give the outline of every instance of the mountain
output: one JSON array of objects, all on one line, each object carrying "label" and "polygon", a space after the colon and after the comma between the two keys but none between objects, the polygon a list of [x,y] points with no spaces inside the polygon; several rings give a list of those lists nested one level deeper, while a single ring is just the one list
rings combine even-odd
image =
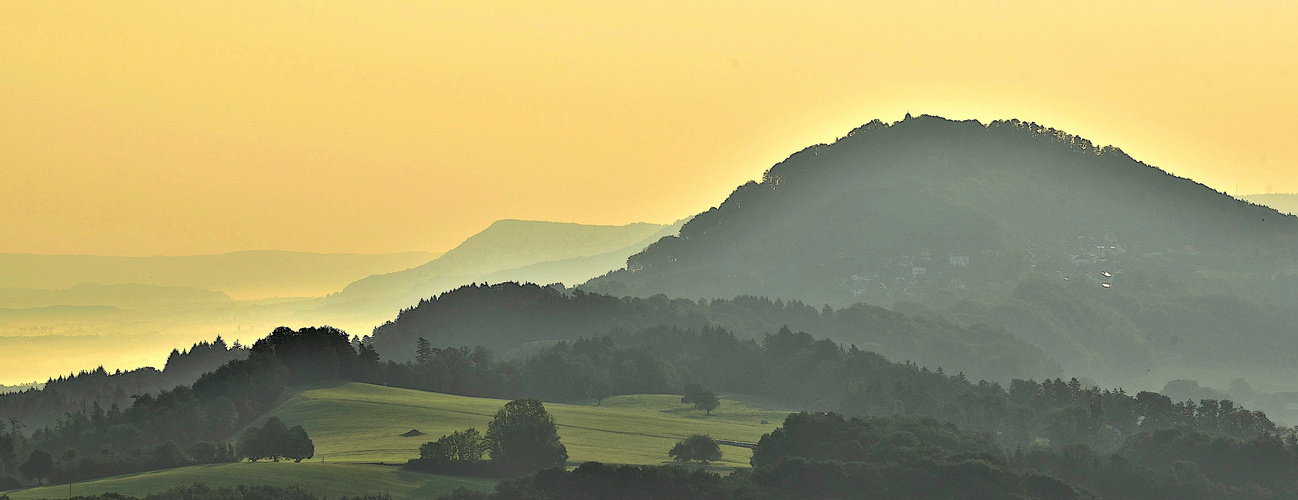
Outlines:
[{"label": "mountain", "polygon": [[188,287],[219,291],[241,300],[277,297],[300,297],[319,296],[339,290],[348,283],[372,275],[410,268],[438,257],[437,253],[415,252],[373,255],[353,254],[327,254],[279,251],[245,251],[218,255],[133,257],[71,255],[0,254],[0,288],[46,289],[65,289],[85,283],[97,283],[103,285],[136,284],[172,287]]},{"label": "mountain", "polygon": [[1264,205],[1275,209],[1280,212],[1298,216],[1298,193],[1288,193],[1286,194],[1260,194],[1246,195],[1241,197],[1243,200],[1260,205]]},{"label": "mountain", "polygon": [[669,233],[674,233],[679,226],[638,223],[621,226],[608,226],[536,221],[500,220],[431,262],[407,270],[368,277],[350,284],[331,299],[337,302],[365,299],[377,299],[397,307],[406,307],[424,298],[470,283],[493,280],[540,279],[542,283],[566,282],[577,283],[619,267],[625,258]]},{"label": "mountain", "polygon": [[1015,120],[983,123],[924,116],[894,123],[870,122],[832,143],[808,147],[769,169],[760,181],[741,185],[719,206],[692,218],[675,237],[665,237],[629,259],[625,267],[584,284],[583,289],[615,295],[693,297],[765,296],[836,305],[864,302],[1006,328],[1018,337],[1041,346],[1070,373],[1107,375],[1116,384],[1159,386],[1174,378],[1242,376],[1245,366],[1260,368],[1246,374],[1287,381],[1292,363],[1283,353],[1298,350],[1298,222],[1298,218],[1234,198],[1140,162],[1111,146],[1102,147],[1054,129]]},{"label": "mountain", "polygon": [[178,304],[204,302],[225,302],[230,300],[229,296],[222,292],[186,287],[128,284],[104,285],[84,283],[67,289],[55,290],[41,290],[10,288],[0,288],[0,308],[35,308],[55,306],[91,306],[138,307],[157,307]]},{"label": "mountain", "polygon": [[663,226],[659,230],[648,236],[629,245],[604,253],[539,262],[521,267],[494,272],[483,277],[482,281],[490,283],[499,283],[509,281],[547,284],[558,283],[567,283],[574,284],[583,282],[623,266],[627,257],[641,251],[650,244],[663,237],[676,234],[684,221]]}]

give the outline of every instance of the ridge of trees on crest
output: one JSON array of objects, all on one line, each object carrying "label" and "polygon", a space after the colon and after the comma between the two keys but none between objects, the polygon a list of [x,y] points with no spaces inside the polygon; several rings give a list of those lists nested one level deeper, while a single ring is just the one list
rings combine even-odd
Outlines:
[{"label": "ridge of trees on crest", "polygon": [[[195,383],[157,392],[139,394],[128,407],[77,409],[49,425],[32,429],[29,435],[20,430],[25,426],[16,421],[0,423],[0,460],[11,473],[17,472],[18,460],[38,449],[54,457],[54,468],[47,480],[59,483],[200,463],[231,462],[240,459],[229,440],[232,435],[274,407],[288,387],[332,381],[377,381],[378,355],[370,346],[354,347],[344,332],[328,326],[291,329],[281,326],[253,344],[246,359],[236,359],[202,375]],[[305,445],[309,440],[303,433],[292,437],[303,446],[286,454],[281,450],[258,458],[310,457]]]}]

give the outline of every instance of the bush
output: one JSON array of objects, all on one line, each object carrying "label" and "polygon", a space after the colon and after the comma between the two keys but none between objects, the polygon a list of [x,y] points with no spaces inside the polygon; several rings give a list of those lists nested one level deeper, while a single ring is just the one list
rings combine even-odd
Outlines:
[{"label": "bush", "polygon": [[485,440],[474,427],[463,431],[457,431],[449,435],[444,436],[435,442],[428,442],[420,447],[420,454],[422,459],[438,461],[459,461],[466,462],[481,461],[488,445]]}]

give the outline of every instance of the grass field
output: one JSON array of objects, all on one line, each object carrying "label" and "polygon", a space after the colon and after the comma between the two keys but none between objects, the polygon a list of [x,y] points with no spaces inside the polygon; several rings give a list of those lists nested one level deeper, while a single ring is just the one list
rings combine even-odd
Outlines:
[{"label": "grass field", "polygon": [[[281,486],[297,485],[331,497],[386,492],[398,499],[432,498],[461,486],[487,491],[495,481],[430,475],[403,471],[394,466],[417,456],[420,444],[471,426],[485,433],[489,420],[507,401],[440,394],[355,383],[303,389],[273,412],[290,426],[300,424],[307,430],[316,446],[315,458],[299,464],[262,462],[196,466],[105,479],[74,485],[73,494],[115,492],[139,496],[181,484],[200,482],[212,485],[263,484]],[[561,441],[568,447],[570,466],[587,461],[624,464],[661,464],[671,461],[666,453],[674,443],[693,433],[708,434],[721,440],[756,441],[779,425],[788,412],[768,410],[772,406],[756,398],[721,395],[722,405],[710,415],[679,403],[679,395],[630,395],[605,399],[601,404],[545,404],[558,423]],[[723,459],[712,466],[723,469],[747,467],[752,452],[748,449],[722,446]],[[8,492],[14,500],[40,498],[67,498],[67,485]],[[426,434],[418,437],[400,437],[412,429]]]},{"label": "grass field", "polygon": [[[109,478],[71,485],[72,495],[85,495],[111,492],[140,497],[176,486],[201,482],[210,486],[267,485],[284,487],[299,486],[316,494],[336,499],[342,496],[357,496],[372,493],[389,493],[396,499],[431,499],[461,487],[487,492],[494,487],[496,480],[440,476],[405,471],[396,466],[310,461],[297,464],[290,462],[246,462],[185,467]],[[68,498],[68,484],[5,493],[14,499]]]},{"label": "grass field", "polygon": [[[401,463],[418,456],[418,445],[457,430],[473,427],[485,433],[489,420],[508,401],[457,396],[354,383],[303,391],[274,413],[290,425],[303,425],[316,443],[316,460]],[[679,395],[634,395],[608,398],[601,405],[545,404],[558,423],[561,441],[567,446],[571,462],[599,461],[609,463],[659,464],[670,460],[666,453],[675,442],[693,433],[709,434],[716,438],[755,441],[778,426],[788,412],[764,411],[741,399],[722,397],[722,405],[710,416],[679,403]],[[717,465],[746,467],[752,452],[744,448],[727,448],[725,458]],[[413,438],[400,437],[409,430],[419,430],[427,435]],[[765,418],[770,424],[759,424]]]}]

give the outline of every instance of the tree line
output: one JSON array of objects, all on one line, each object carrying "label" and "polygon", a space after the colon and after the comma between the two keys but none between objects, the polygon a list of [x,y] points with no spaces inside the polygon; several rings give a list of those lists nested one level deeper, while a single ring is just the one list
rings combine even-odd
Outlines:
[{"label": "tree line", "polygon": [[[345,333],[332,327],[313,327],[296,330],[280,327],[250,347],[247,359],[235,359],[201,376],[195,383],[153,393],[134,394],[130,406],[103,408],[92,403],[90,410],[77,409],[48,425],[25,431],[25,425],[15,419],[0,429],[0,481],[9,485],[48,482],[61,483],[201,463],[227,462],[247,458],[308,458],[314,453],[308,437],[294,429],[274,430],[266,436],[269,448],[241,446],[237,449],[231,442],[236,433],[274,407],[288,387],[337,380],[373,381],[379,365],[377,353],[367,346],[355,348]],[[35,459],[38,465],[45,464],[44,456],[50,456],[49,467],[38,467],[40,474],[23,476],[19,468]],[[276,443],[294,443],[288,450]]]},{"label": "tree line", "polygon": [[708,326],[720,326],[744,339],[759,339],[783,326],[844,342],[864,346],[895,359],[921,359],[930,364],[969,373],[971,377],[1005,381],[1015,378],[1039,378],[1059,375],[1059,367],[1036,347],[1002,330],[981,325],[963,326],[932,315],[908,315],[861,303],[843,308],[819,307],[794,300],[788,301],[750,296],[708,300],[672,299],[662,294],[646,298],[622,297],[511,282],[491,285],[468,285],[429,299],[399,313],[396,319],[376,328],[369,342],[389,360],[414,361],[419,337],[427,340],[430,347],[479,346],[505,353],[524,346],[604,336],[613,331],[635,331],[662,326],[696,330]]},{"label": "tree line", "polygon": [[[1126,394],[1122,389],[1103,390],[1072,380],[1016,380],[1007,388],[985,381],[971,383],[963,373],[950,374],[907,361],[893,362],[877,354],[784,328],[759,340],[742,339],[722,328],[685,329],[660,327],[553,344],[522,360],[500,361],[487,349],[415,347],[417,362],[382,362],[372,346],[335,329],[325,328],[278,329],[252,346],[249,359],[232,361],[185,387],[139,396],[129,408],[78,412],[26,434],[12,424],[0,434],[0,462],[11,479],[36,450],[51,456],[54,466],[48,480],[60,482],[208,461],[232,460],[251,455],[245,447],[231,450],[229,441],[236,432],[270,409],[290,386],[334,380],[350,380],[473,396],[556,401],[595,400],[613,395],[643,393],[680,394],[688,386],[693,397],[707,397],[703,389],[768,396],[793,408],[866,417],[928,417],[947,421],[964,432],[981,433],[1008,449],[1034,449],[1036,443],[1049,442],[1054,449],[1073,446],[1110,454],[1141,433],[1178,428],[1238,443],[1284,432],[1261,413],[1245,410],[1228,401],[1175,402],[1157,393]],[[257,458],[294,457],[291,453],[269,453]],[[451,441],[441,449],[465,450]]]},{"label": "tree line", "polygon": [[39,389],[0,394],[0,416],[17,420],[30,427],[37,427],[55,423],[59,418],[71,412],[82,411],[93,413],[97,407],[107,410],[114,406],[125,407],[132,403],[132,396],[153,393],[180,385],[191,385],[203,374],[234,360],[247,358],[248,348],[239,344],[228,345],[219,335],[213,342],[202,341],[185,350],[176,349],[171,352],[163,369],[145,367],[133,370],[108,372],[102,367],[73,374],[51,378]]},{"label": "tree line", "polygon": [[952,498],[1011,499],[1033,498],[1059,500],[1105,498],[1120,500],[1164,499],[1168,500],[1290,498],[1298,493],[1298,445],[1293,436],[1266,435],[1244,441],[1182,428],[1141,433],[1118,450],[1103,454],[1083,445],[1007,450],[985,433],[966,431],[953,424],[926,417],[904,416],[846,418],[835,413],[804,413],[790,414],[778,429],[762,437],[753,453],[751,468],[724,475],[672,466],[611,466],[589,461],[571,471],[555,468],[501,482],[493,493],[482,493],[461,489],[440,498],[444,500],[497,500],[634,498],[655,500],[678,499],[945,499]]},{"label": "tree line", "polygon": [[[218,487],[212,487],[202,483],[196,483],[172,487],[162,491],[146,495],[142,498],[118,493],[109,493],[75,496],[72,500],[244,500],[326,500],[327,497],[313,493],[300,486],[282,487],[259,485],[245,485]],[[377,494],[352,497],[346,496],[339,497],[339,500],[393,500],[389,494]],[[10,500],[7,495],[0,494],[0,500]]]},{"label": "tree line", "polygon": [[1131,434],[1155,429],[1185,427],[1244,439],[1281,431],[1264,413],[1241,408],[1229,400],[1173,401],[1163,394],[1088,387],[1076,379],[1013,380],[1008,387],[985,381],[973,382],[962,373],[951,374],[940,368],[933,370],[910,361],[894,362],[874,353],[784,328],[759,340],[743,340],[721,328],[694,330],[661,327],[554,344],[520,361],[499,361],[487,348],[428,348],[415,363],[385,362],[378,367],[378,380],[390,386],[474,396],[505,398],[535,397],[549,401],[599,400],[610,395],[648,393],[685,394],[682,402],[704,409],[716,397],[701,388],[772,397],[791,407],[864,416],[915,415],[939,418],[970,430],[988,432],[1008,446],[1030,447],[1042,438],[1056,446],[1080,444],[1113,451]]}]

